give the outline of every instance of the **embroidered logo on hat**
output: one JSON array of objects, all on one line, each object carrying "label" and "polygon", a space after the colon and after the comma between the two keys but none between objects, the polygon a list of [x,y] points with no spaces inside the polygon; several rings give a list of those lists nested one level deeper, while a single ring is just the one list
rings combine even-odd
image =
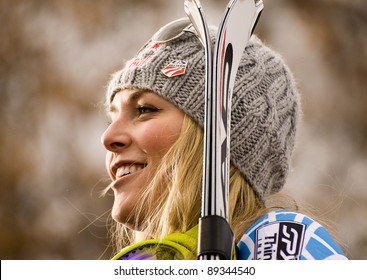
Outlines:
[{"label": "embroidered logo on hat", "polygon": [[160,47],[159,43],[154,43],[149,45],[144,49],[148,51],[148,53],[144,56],[146,57],[142,57],[142,53],[146,52],[144,50],[143,52],[138,54],[138,55],[131,63],[129,67],[133,66],[136,67],[142,67],[148,63],[156,54]]},{"label": "embroidered logo on hat", "polygon": [[162,73],[168,77],[173,77],[185,74],[186,68],[188,63],[186,62],[188,61],[180,60],[176,60],[169,63],[169,64],[162,69]]}]

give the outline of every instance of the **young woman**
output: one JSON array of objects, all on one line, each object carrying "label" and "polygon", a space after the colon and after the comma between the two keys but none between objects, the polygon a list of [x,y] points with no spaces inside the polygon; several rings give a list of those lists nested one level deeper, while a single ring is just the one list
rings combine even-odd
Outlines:
[{"label": "young woman", "polygon": [[[106,94],[106,108],[111,121],[101,139],[107,151],[106,166],[112,181],[109,187],[114,193],[112,216],[116,222],[117,250],[121,250],[113,259],[196,259],[197,225],[200,216],[202,177],[205,65],[204,50],[198,38],[185,20],[180,20],[162,27],[124,67],[113,75]],[[236,244],[236,259],[345,259],[344,254],[324,227],[306,215],[294,211],[295,205],[286,199],[274,198],[284,185],[288,173],[291,156],[294,146],[300,111],[299,96],[291,73],[280,56],[268,48],[257,38],[253,36],[244,52],[237,75],[232,102],[230,195],[229,202],[229,221]],[[128,241],[128,246],[123,249],[121,240]]]}]

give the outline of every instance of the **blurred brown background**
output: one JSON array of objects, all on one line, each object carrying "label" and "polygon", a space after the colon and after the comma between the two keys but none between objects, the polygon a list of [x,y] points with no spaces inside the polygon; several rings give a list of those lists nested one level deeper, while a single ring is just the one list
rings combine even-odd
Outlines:
[{"label": "blurred brown background", "polygon": [[[0,161],[0,259],[107,259],[111,257],[107,228],[112,197],[99,198],[99,193],[108,182],[104,167],[104,151],[100,143],[100,136],[107,124],[101,104],[104,90],[110,74],[121,66],[124,60],[134,55],[137,50],[158,27],[175,18],[184,16],[183,0],[0,0]],[[302,95],[304,116],[292,171],[286,188],[298,198],[320,209],[321,216],[332,221],[340,240],[347,246],[350,259],[367,259],[367,94],[367,4],[365,0],[264,0],[265,8],[256,32],[267,44],[282,54],[295,74]],[[218,24],[226,4],[226,0],[201,0],[209,23]]]}]

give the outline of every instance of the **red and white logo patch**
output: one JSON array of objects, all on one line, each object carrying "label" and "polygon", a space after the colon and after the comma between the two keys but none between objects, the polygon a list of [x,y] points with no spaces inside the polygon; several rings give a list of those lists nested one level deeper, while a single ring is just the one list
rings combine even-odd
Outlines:
[{"label": "red and white logo patch", "polygon": [[169,64],[162,69],[162,73],[168,77],[173,77],[185,74],[186,68],[188,63],[186,62],[188,61],[180,60],[176,60],[169,63]]}]

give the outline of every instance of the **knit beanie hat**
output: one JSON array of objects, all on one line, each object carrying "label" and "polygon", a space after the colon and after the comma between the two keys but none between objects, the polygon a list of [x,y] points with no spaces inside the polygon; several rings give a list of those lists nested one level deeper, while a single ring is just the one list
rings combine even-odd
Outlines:
[{"label": "knit beanie hat", "polygon": [[[262,198],[279,191],[284,185],[290,166],[290,159],[294,147],[297,124],[300,112],[299,96],[291,73],[279,54],[266,47],[257,37],[253,35],[244,51],[237,74],[233,93],[232,102],[230,154],[232,164],[239,169],[255,192]],[[127,62],[123,69],[114,74],[108,87],[106,99],[107,103],[111,102],[118,91],[130,88],[146,89],[155,93],[169,101],[192,117],[200,126],[204,127],[205,79],[205,60],[204,49],[197,36],[190,32],[185,32],[180,36],[167,42],[155,42],[151,40],[140,50],[137,56]],[[216,31],[212,27],[210,30],[213,41]]]}]

